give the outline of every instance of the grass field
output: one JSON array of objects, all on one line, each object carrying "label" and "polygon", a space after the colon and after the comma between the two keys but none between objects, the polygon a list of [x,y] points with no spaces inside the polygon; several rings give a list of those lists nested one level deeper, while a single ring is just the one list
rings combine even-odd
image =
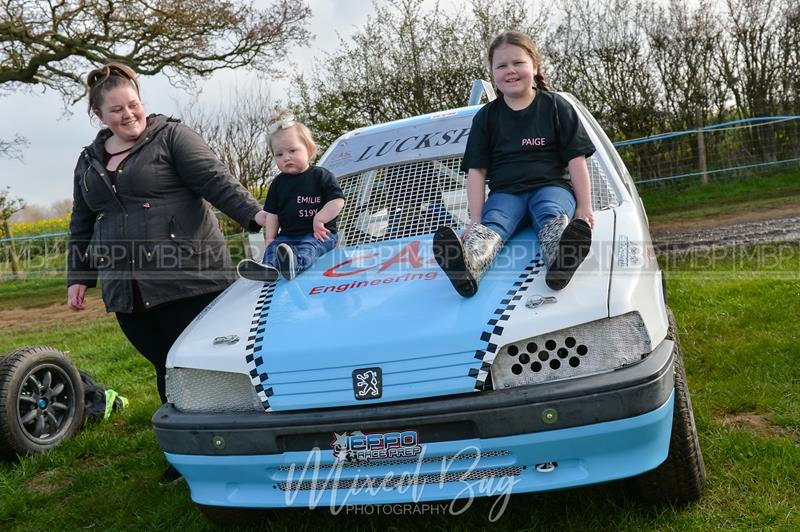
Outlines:
[{"label": "grass field", "polygon": [[796,206],[795,212],[800,212],[800,169],[787,169],[786,171],[751,176],[745,179],[730,179],[713,181],[705,185],[684,186],[678,183],[661,186],[649,186],[640,191],[651,224],[666,223],[678,220],[701,220],[744,212],[763,211]]},{"label": "grass field", "polygon": [[[800,528],[800,413],[797,317],[800,313],[800,248],[793,246],[753,248],[698,267],[686,258],[668,264],[670,303],[677,317],[708,475],[707,492],[698,503],[685,507],[648,507],[629,495],[625,482],[545,494],[514,496],[496,527],[502,529],[561,530],[795,530]],[[48,454],[0,464],[0,530],[94,530],[213,529],[192,505],[185,483],[161,488],[156,481],[166,464],[150,427],[150,415],[159,407],[152,368],[128,345],[111,316],[85,322],[38,327],[26,323],[0,332],[0,352],[23,345],[48,344],[69,352],[77,365],[130,399],[130,407],[107,422],[89,425],[77,437]],[[327,529],[397,530],[401,529],[478,530],[490,526],[488,516],[494,500],[480,500],[463,515],[383,516],[330,515],[328,509],[275,512],[268,524],[257,521],[258,528],[293,531]],[[0,285],[2,309],[11,305],[39,310],[29,302],[62,301],[63,285],[50,281]],[[781,261],[763,260],[780,254]]]},{"label": "grass field", "polygon": [[59,300],[64,296],[66,284],[64,278],[50,276],[41,278],[34,278],[11,282],[0,283],[0,309],[17,308],[30,308],[43,305],[49,305]]}]

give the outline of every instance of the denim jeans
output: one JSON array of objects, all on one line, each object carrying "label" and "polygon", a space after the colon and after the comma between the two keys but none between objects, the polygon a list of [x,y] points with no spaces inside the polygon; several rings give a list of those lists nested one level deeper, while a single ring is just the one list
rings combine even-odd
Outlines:
[{"label": "denim jeans", "polygon": [[338,235],[333,233],[329,234],[327,241],[321,242],[314,237],[313,233],[300,236],[287,236],[279,235],[267,246],[264,256],[262,260],[262,264],[269,264],[278,269],[278,262],[276,254],[276,250],[277,246],[283,243],[288,244],[293,250],[295,257],[295,270],[297,274],[307,269],[323,255],[334,248],[338,240]]},{"label": "denim jeans", "polygon": [[544,186],[534,191],[517,194],[499,193],[494,193],[489,196],[485,204],[482,216],[481,223],[498,233],[505,242],[527,223],[531,223],[537,234],[542,227],[555,218],[564,213],[571,220],[576,208],[576,199],[570,190],[557,186]]}]

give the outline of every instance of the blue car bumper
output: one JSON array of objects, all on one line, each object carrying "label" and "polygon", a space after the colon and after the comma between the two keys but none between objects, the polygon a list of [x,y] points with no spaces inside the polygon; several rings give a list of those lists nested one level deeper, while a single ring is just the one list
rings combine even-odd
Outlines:
[{"label": "blue car bumper", "polygon": [[167,453],[168,460],[182,472],[190,487],[192,498],[196,503],[213,506],[259,508],[335,506],[435,501],[542,491],[580,486],[634,476],[657,467],[667,456],[672,422],[673,398],[671,394],[667,402],[654,411],[630,418],[565,429],[495,438],[454,441],[426,444],[423,454],[413,459],[389,461],[389,466],[378,462],[358,465],[347,463],[336,463],[330,450],[263,455],[217,456],[185,455]]},{"label": "blue car bumper", "polygon": [[[580,486],[634,476],[655,468],[667,458],[673,417],[674,375],[674,343],[666,339],[641,362],[611,372],[529,386],[393,404],[279,413],[204,414],[181,412],[166,403],[153,417],[154,430],[167,459],[186,477],[194,502],[209,506],[259,508],[333,506],[422,502],[541,491]],[[373,442],[378,450],[364,462],[364,455],[337,454],[339,438],[348,438],[347,451],[371,454]]]}]

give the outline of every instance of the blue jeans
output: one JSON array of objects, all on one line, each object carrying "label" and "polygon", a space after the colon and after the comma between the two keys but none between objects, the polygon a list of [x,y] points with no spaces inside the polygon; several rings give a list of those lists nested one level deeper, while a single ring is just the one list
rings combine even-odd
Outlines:
[{"label": "blue jeans", "polygon": [[295,272],[298,274],[307,269],[323,255],[334,248],[338,240],[338,235],[331,233],[326,241],[322,242],[316,239],[312,233],[301,236],[287,236],[279,235],[267,246],[264,256],[262,260],[262,264],[269,264],[278,269],[278,262],[276,254],[276,250],[277,246],[283,243],[288,244],[293,250],[295,257]]},{"label": "blue jeans", "polygon": [[494,193],[489,196],[485,204],[482,216],[481,223],[498,233],[505,242],[527,223],[531,223],[537,234],[541,228],[555,218],[564,213],[571,220],[576,208],[576,199],[570,190],[557,186],[544,186],[534,191],[517,194],[499,193]]}]

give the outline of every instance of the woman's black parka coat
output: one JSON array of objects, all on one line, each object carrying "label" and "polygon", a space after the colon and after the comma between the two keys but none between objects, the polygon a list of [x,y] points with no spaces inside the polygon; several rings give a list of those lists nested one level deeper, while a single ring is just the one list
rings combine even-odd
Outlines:
[{"label": "woman's black parka coat", "polygon": [[145,131],[117,169],[116,186],[112,186],[103,162],[104,142],[112,133],[103,129],[92,144],[83,150],[76,165],[68,258],[68,286],[77,283],[95,287],[99,275],[105,305],[109,312],[133,312],[132,280],[136,281],[146,308],[183,298],[223,290],[234,280],[230,256],[217,220],[210,208],[209,203],[252,232],[260,229],[253,219],[261,206],[231,175],[200,136],[177,120],[160,115],[150,115]]}]

